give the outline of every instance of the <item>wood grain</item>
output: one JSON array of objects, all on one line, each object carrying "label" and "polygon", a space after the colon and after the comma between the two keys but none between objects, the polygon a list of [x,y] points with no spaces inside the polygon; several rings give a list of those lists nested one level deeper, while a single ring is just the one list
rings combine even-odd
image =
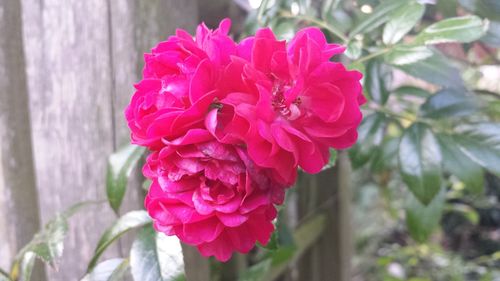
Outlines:
[{"label": "wood grain", "polygon": [[[165,38],[177,27],[181,26],[193,28],[197,18],[196,0],[187,1],[91,0],[23,0],[24,46],[26,53],[34,152],[41,218],[44,223],[57,212],[79,201],[105,199],[105,170],[108,155],[129,139],[122,111],[133,93],[132,83],[138,80],[142,64],[142,51],[151,48],[160,38]],[[90,258],[99,237],[107,226],[111,224],[115,216],[106,205],[84,211],[72,219],[70,233],[66,241],[65,255],[60,263],[58,271],[48,270],[49,280],[76,280],[83,275],[86,263]],[[123,210],[136,209],[142,207],[142,195],[138,190],[139,178],[133,181],[136,185],[127,194]],[[105,257],[115,257],[128,253],[126,248],[113,247],[107,251]]]},{"label": "wood grain", "polygon": [[[32,159],[30,124],[28,104],[28,96],[25,71],[25,61],[23,51],[21,8],[19,1],[15,0],[2,0],[0,4],[0,258],[0,267],[7,270],[14,255],[19,250],[29,241],[40,226],[38,212],[38,199],[36,191],[34,170]],[[34,273],[43,276],[43,272],[39,270]],[[44,280],[42,276],[34,280]]]}]

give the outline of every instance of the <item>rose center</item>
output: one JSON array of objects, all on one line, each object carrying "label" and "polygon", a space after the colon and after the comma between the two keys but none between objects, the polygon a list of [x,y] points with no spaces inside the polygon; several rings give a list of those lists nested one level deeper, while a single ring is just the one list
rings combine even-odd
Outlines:
[{"label": "rose center", "polygon": [[287,95],[291,89],[290,85],[283,83],[278,82],[274,84],[272,92],[272,99],[271,104],[275,111],[285,118],[289,120],[294,120],[301,116],[301,112],[299,107],[301,103],[300,97],[291,98]]}]

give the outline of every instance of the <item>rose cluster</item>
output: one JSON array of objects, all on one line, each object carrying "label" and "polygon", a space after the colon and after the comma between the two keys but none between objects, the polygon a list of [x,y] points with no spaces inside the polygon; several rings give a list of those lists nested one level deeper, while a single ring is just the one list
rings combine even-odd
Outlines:
[{"label": "rose cluster", "polygon": [[278,41],[270,28],[261,29],[253,36],[236,43],[229,36],[230,20],[222,21],[217,29],[211,30],[201,23],[194,37],[183,30],[177,30],[175,35],[160,43],[145,56],[143,79],[135,86],[136,90],[125,112],[133,143],[147,147],[151,152],[143,169],[144,175],[153,181],[144,204],[153,220],[155,229],[168,235],[175,235],[185,243],[196,246],[204,256],[215,256],[218,260],[227,261],[234,251],[248,253],[257,241],[266,245],[274,229],[273,221],[277,214],[275,206],[283,203],[285,190],[295,183],[298,167],[309,173],[318,173],[329,160],[329,148],[344,149],[354,144],[357,138],[357,128],[362,118],[359,106],[365,102],[360,83],[361,73],[349,71],[340,63],[330,61],[331,57],[344,51],[342,46],[328,43],[323,33],[315,27],[300,30],[290,42]]}]

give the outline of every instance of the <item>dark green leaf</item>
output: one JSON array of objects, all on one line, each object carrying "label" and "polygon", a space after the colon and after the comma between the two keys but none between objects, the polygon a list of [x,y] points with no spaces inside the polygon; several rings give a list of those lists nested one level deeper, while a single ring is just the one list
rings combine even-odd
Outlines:
[{"label": "dark green leaf", "polygon": [[403,181],[407,184],[411,192],[425,205],[429,204],[440,189],[441,185],[441,154],[439,145],[432,131],[427,125],[420,123],[415,123],[404,132],[399,148],[399,161],[400,169]]},{"label": "dark green leaf", "polygon": [[364,82],[364,87],[368,94],[371,100],[375,101],[377,103],[382,105],[386,103],[389,96],[389,92],[387,88],[391,82],[392,76],[390,69],[383,64],[376,60],[371,60],[367,65],[366,74]]},{"label": "dark green leaf", "polygon": [[488,30],[485,35],[481,38],[481,41],[492,47],[500,47],[500,22],[490,22]]},{"label": "dark green leaf", "polygon": [[382,142],[385,132],[385,127],[387,119],[385,115],[377,112],[372,114],[365,117],[358,129],[358,144],[350,151],[350,155],[352,159],[353,166],[357,168],[365,164],[371,157],[376,150],[376,149]]},{"label": "dark green leaf", "polygon": [[409,96],[428,98],[431,94],[427,91],[421,88],[413,86],[402,86],[392,91],[395,93],[394,94],[402,96]]},{"label": "dark green leaf", "polygon": [[391,138],[383,143],[380,149],[376,150],[376,153],[372,156],[371,167],[372,171],[377,173],[386,170],[392,170],[396,168],[398,164],[397,159],[398,151],[400,140],[399,138]]},{"label": "dark green leaf", "polygon": [[395,65],[405,65],[410,64],[427,59],[433,55],[433,52],[425,46],[416,46],[398,45],[393,48],[387,53],[385,55],[385,61],[390,64]]},{"label": "dark green leaf", "polygon": [[93,257],[89,263],[87,270],[87,273],[92,271],[96,264],[99,258],[106,249],[111,244],[125,233],[130,230],[136,228],[141,227],[152,222],[149,216],[146,211],[140,211],[132,211],[124,215],[120,218],[109,228],[105,232],[100,239],[94,253]]},{"label": "dark green leaf", "polygon": [[132,145],[127,145],[111,155],[108,160],[108,166],[106,183],[106,191],[109,203],[113,209],[117,214],[125,194],[128,180],[132,171],[140,159],[145,150],[143,147]]},{"label": "dark green leaf", "polygon": [[399,9],[399,8],[408,4],[408,0],[386,0],[376,7],[372,14],[371,14],[358,23],[352,30],[349,36],[352,38],[356,35],[362,33],[366,33],[371,31],[382,25],[389,20],[390,15]]},{"label": "dark green leaf", "polygon": [[277,250],[279,247],[278,235],[278,231],[275,230],[272,234],[270,239],[268,243],[268,244],[262,246],[263,248],[268,250],[273,251]]},{"label": "dark green leaf", "polygon": [[463,181],[467,188],[476,194],[480,194],[483,190],[484,182],[484,173],[482,167],[469,159],[462,151],[456,140],[460,138],[460,135],[452,136],[440,134],[437,136],[441,148],[443,159],[443,165],[445,169]]},{"label": "dark green leaf", "polygon": [[423,117],[432,118],[446,118],[466,116],[477,111],[478,107],[474,99],[462,91],[455,89],[444,89],[429,97],[420,109],[420,113]]},{"label": "dark green leaf", "polygon": [[434,84],[444,86],[450,88],[463,88],[465,87],[459,70],[452,65],[449,60],[441,55],[434,54],[434,55],[422,61],[417,62],[412,64],[402,65],[397,65],[396,67],[413,76]]},{"label": "dark green leaf", "polygon": [[127,271],[129,267],[129,259],[115,258],[117,259],[112,259],[104,261],[100,263],[89,273],[80,281],[117,281],[122,280]]},{"label": "dark green leaf", "polygon": [[394,44],[398,42],[416,25],[423,15],[425,10],[425,5],[421,4],[414,0],[411,0],[407,5],[400,7],[391,14],[389,20],[385,26],[383,34],[383,43],[390,45]]},{"label": "dark green leaf", "polygon": [[486,169],[500,176],[500,124],[496,123],[478,123],[480,124],[467,125],[460,127],[458,131],[460,138],[457,139],[461,149],[468,157]]},{"label": "dark green leaf", "polygon": [[412,237],[418,242],[422,243],[428,240],[429,237],[438,225],[443,211],[445,200],[445,190],[443,187],[428,205],[423,204],[416,198],[412,194],[408,194],[409,197],[406,206],[406,219],[407,227]]},{"label": "dark green leaf", "polygon": [[477,40],[483,36],[487,29],[487,23],[483,22],[478,16],[465,16],[463,17],[458,17],[446,19],[431,25],[421,32],[414,40],[414,44],[434,44],[450,42],[457,42],[468,43]]},{"label": "dark green leaf", "polygon": [[500,21],[500,1],[496,0],[459,0],[459,3],[467,9],[481,16],[486,17],[490,19]]}]

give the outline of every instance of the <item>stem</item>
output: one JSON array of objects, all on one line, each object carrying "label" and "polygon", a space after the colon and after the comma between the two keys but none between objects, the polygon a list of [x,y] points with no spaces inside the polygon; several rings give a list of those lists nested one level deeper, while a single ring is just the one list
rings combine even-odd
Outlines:
[{"label": "stem", "polygon": [[262,27],[262,18],[267,7],[269,2],[269,0],[262,0],[261,5],[260,4],[257,16],[257,21]]},{"label": "stem", "polygon": [[394,112],[382,107],[378,107],[374,108],[370,108],[373,110],[377,112],[381,113],[394,117],[398,119],[402,119],[413,122],[416,121],[416,118],[413,118]]},{"label": "stem", "polygon": [[385,48],[378,51],[370,54],[359,59],[354,61],[354,63],[361,63],[369,60],[374,58],[385,54],[391,50],[393,48],[389,47],[387,48]]},{"label": "stem", "polygon": [[283,11],[279,14],[284,18],[294,18],[300,20],[309,22],[314,24],[327,30],[334,35],[338,37],[345,43],[349,40],[346,35],[345,35],[339,30],[333,27],[326,22],[312,17],[301,15],[293,15],[287,11]]}]

